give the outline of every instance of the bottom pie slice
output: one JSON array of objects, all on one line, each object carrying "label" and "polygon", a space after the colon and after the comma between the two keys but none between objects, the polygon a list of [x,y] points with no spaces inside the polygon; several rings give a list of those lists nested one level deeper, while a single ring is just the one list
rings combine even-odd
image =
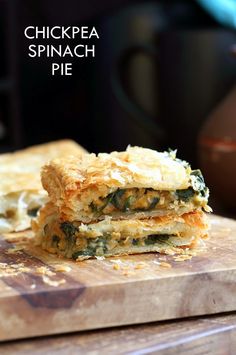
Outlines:
[{"label": "bottom pie slice", "polygon": [[37,241],[46,251],[76,260],[81,260],[93,257],[103,257],[150,252],[159,252],[167,254],[183,253],[186,248],[193,248],[203,239],[207,237],[208,225],[205,213],[201,211],[195,211],[184,214],[180,216],[166,216],[144,219],[117,220],[107,217],[101,221],[85,224],[78,221],[69,222],[62,218],[53,204],[49,202],[41,211],[38,220],[33,223],[33,228],[37,235]]}]

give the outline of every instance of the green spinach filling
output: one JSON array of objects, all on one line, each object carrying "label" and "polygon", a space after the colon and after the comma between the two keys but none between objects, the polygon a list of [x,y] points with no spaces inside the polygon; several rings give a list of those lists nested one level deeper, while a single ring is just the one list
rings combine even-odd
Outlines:
[{"label": "green spinach filling", "polygon": [[60,228],[63,232],[67,240],[68,238],[69,242],[71,240],[73,240],[75,233],[79,230],[72,224],[74,223],[68,222],[63,222],[62,224],[61,222]]},{"label": "green spinach filling", "polygon": [[[150,211],[156,208],[157,204],[159,203],[160,199],[159,193],[150,188],[144,189],[137,189],[138,188],[130,189],[122,189],[118,188],[117,190],[111,193],[104,198],[100,198],[99,204],[92,202],[89,207],[91,208],[92,212],[98,214],[102,214],[108,206],[112,207],[112,210],[115,210],[123,212],[134,211],[136,212],[141,211]],[[144,207],[135,207],[135,205],[139,199],[150,192],[154,192],[154,196],[149,197],[146,202]]]},{"label": "green spinach filling", "polygon": [[[203,198],[208,198],[208,189],[205,185],[203,177],[200,170],[195,170],[190,173],[191,186],[186,189],[180,189],[172,191],[158,191],[151,188],[142,188],[140,189],[136,188],[120,189],[120,188],[103,198],[101,197],[97,200],[92,202],[89,207],[94,214],[98,216],[105,214],[109,214],[117,211],[122,212],[141,212],[152,211],[158,209],[164,209],[169,207],[167,206],[177,200],[187,203],[195,197],[199,196]],[[195,202],[199,204],[201,202]],[[161,198],[162,202],[160,203]]]},{"label": "green spinach filling", "polygon": [[176,194],[178,200],[180,200],[186,202],[190,201],[190,200],[195,194],[195,192],[192,187],[187,188],[189,189],[180,190],[176,190],[175,194]]},{"label": "green spinach filling", "polygon": [[146,237],[144,243],[145,241],[145,245],[152,245],[158,243],[156,242],[161,243],[165,243],[169,240],[170,236],[170,235],[163,234],[159,235],[157,235],[153,234],[155,235],[150,235]]},{"label": "green spinach filling", "polygon": [[200,170],[198,169],[193,171],[192,171],[190,175],[191,177],[192,186],[194,190],[195,191],[199,193],[203,198],[208,198],[209,193],[209,189],[206,187],[204,179],[202,174]]},{"label": "green spinach filling", "polygon": [[[71,257],[75,260],[81,256],[102,256],[111,253],[115,248],[124,247],[138,247],[156,245],[154,244],[162,245],[166,244],[171,245],[169,242],[169,238],[174,236],[173,235],[159,234],[155,234],[147,236],[141,238],[125,237],[115,240],[115,246],[114,244],[111,248],[111,241],[114,241],[110,234],[107,233],[100,237],[94,238],[77,237],[77,240],[83,241],[84,247],[82,248],[77,246],[76,239],[76,233],[78,230],[72,223],[68,222],[63,222],[60,226],[65,238],[65,252]],[[51,239],[51,246],[58,249],[60,241],[60,237],[54,234]]]},{"label": "green spinach filling", "polygon": [[107,253],[107,245],[106,245],[108,241],[107,239],[102,237],[99,237],[95,239],[89,238],[87,241],[87,248],[83,250],[80,250],[73,252],[72,257],[73,259],[77,259],[80,256],[102,256]]},{"label": "green spinach filling", "polygon": [[37,216],[37,212],[38,212],[40,207],[35,207],[37,208],[29,209],[27,212],[28,216],[32,217],[36,217]]}]

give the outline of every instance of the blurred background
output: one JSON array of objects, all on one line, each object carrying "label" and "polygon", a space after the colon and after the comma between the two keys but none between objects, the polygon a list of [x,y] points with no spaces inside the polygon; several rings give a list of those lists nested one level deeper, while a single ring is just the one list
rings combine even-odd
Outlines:
[{"label": "blurred background", "polygon": [[[94,0],[79,1],[75,0],[0,0],[0,153],[30,145],[67,137],[75,140],[93,152],[125,149],[128,144],[148,147],[162,150],[167,148],[178,149],[178,156],[191,162],[194,167],[201,167],[212,191],[211,200],[216,212],[236,215],[236,140],[236,49],[236,0],[178,0],[174,1]],[[37,26],[79,26],[84,25],[95,26],[101,38],[96,43],[96,58],[74,58],[72,76],[51,76],[49,60],[28,57],[28,42],[24,36],[24,28],[30,25]]]}]

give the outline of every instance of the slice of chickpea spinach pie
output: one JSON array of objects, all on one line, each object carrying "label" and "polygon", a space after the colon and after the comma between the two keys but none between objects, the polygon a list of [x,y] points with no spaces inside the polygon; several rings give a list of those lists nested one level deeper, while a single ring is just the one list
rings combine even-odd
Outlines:
[{"label": "slice of chickpea spinach pie", "polygon": [[197,245],[199,241],[206,237],[209,227],[205,212],[211,212],[208,202],[209,191],[205,184],[200,170],[192,170],[188,163],[176,158],[176,152],[159,152],[149,149],[138,147],[129,147],[123,152],[101,153],[97,155],[89,154],[74,158],[56,159],[44,166],[42,173],[42,183],[49,195],[50,202],[42,209],[37,219],[33,224],[33,228],[36,233],[38,242],[46,251],[78,260],[99,256],[110,256],[148,252],[181,253],[187,248],[192,248]]}]

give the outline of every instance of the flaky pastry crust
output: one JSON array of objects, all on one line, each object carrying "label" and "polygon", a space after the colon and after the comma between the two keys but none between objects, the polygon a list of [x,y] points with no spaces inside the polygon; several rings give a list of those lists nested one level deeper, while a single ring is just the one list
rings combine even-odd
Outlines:
[{"label": "flaky pastry crust", "polygon": [[[76,219],[76,214],[80,211],[86,211],[91,202],[100,197],[104,197],[117,189],[138,188],[150,188],[156,190],[170,190],[185,189],[190,186],[190,175],[191,169],[187,163],[176,158],[174,153],[171,154],[166,152],[162,153],[149,149],[138,147],[129,147],[123,152],[101,153],[97,155],[93,154],[85,155],[77,158],[55,159],[45,166],[42,171],[42,182],[43,186],[47,191],[51,200],[55,203],[60,210],[60,212],[65,214],[69,219]],[[86,216],[80,215],[81,220],[86,221]]]},{"label": "flaky pastry crust", "polygon": [[12,153],[8,153],[0,155],[0,196],[13,192],[29,190],[45,193],[42,188],[40,173],[41,167],[49,161],[57,157],[71,155],[76,155],[87,152],[86,150],[72,140],[62,140],[48,143],[34,146],[21,150]]},{"label": "flaky pastry crust", "polygon": [[71,140],[61,140],[35,146],[11,153],[4,154],[0,155],[0,232],[5,232],[20,231],[30,227],[32,213],[35,214],[38,208],[42,206],[48,199],[47,193],[43,188],[41,183],[40,172],[42,166],[50,160],[60,156],[75,155],[73,156],[84,154],[85,150],[75,142]]}]

